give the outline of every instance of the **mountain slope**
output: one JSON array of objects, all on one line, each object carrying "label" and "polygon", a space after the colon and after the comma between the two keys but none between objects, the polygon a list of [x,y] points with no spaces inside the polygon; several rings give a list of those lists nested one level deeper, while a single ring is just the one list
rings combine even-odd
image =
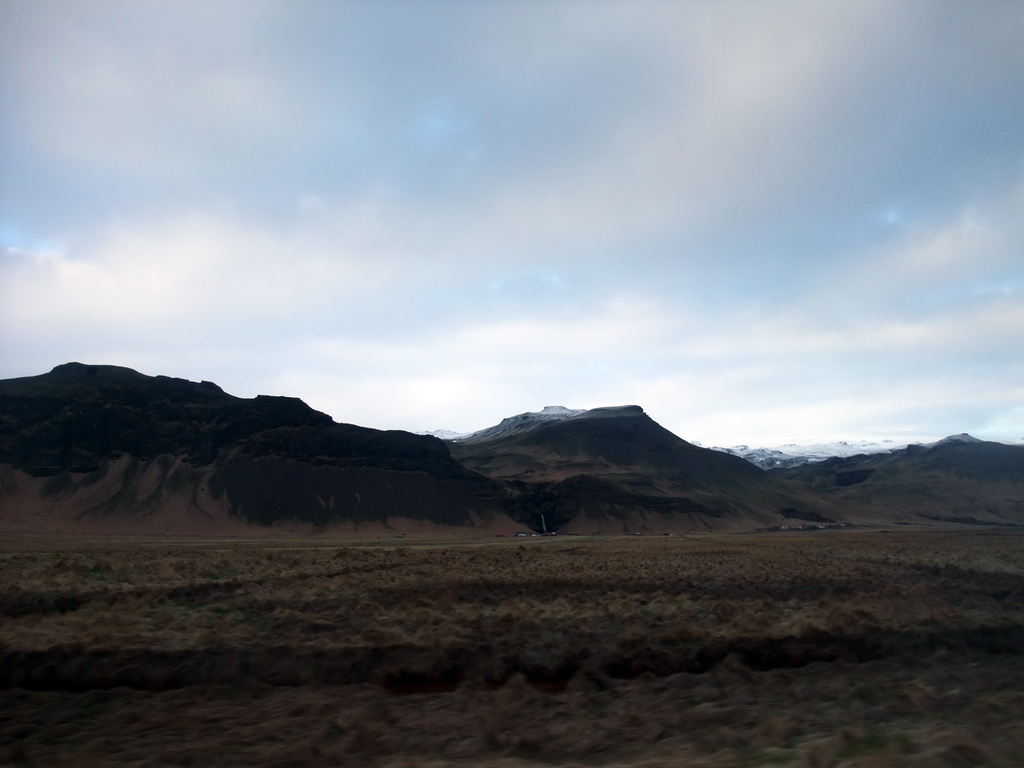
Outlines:
[{"label": "mountain slope", "polygon": [[21,508],[44,510],[54,526],[97,525],[106,520],[131,528],[159,529],[169,515],[179,520],[179,526],[228,526],[235,523],[267,524],[288,521],[321,526],[337,522],[387,524],[391,518],[410,518],[438,525],[470,525],[500,513],[504,495],[501,486],[455,463],[442,440],[398,431],[385,432],[339,423],[294,398],[258,396],[252,400],[230,396],[212,383],[144,375],[126,368],[68,363],[40,376],[0,381],[0,525],[25,523]]},{"label": "mountain slope", "polygon": [[528,412],[505,418],[497,425],[479,430],[468,435],[459,436],[453,439],[462,444],[468,444],[481,443],[500,438],[510,437],[528,432],[539,426],[575,417],[588,412],[584,409],[571,409],[560,406],[545,406],[540,412]]},{"label": "mountain slope", "polygon": [[890,518],[906,522],[934,522],[986,524],[1024,524],[1024,447],[978,440],[968,435],[955,435],[928,446],[913,445],[885,454],[839,457],[791,468],[774,470],[770,473],[801,483],[839,501],[853,503],[885,512]]},{"label": "mountain slope", "polygon": [[533,519],[545,526],[571,530],[643,528],[673,530],[748,528],[774,525],[790,518],[829,522],[838,511],[814,493],[771,476],[741,458],[692,445],[657,424],[636,405],[579,411],[557,419],[532,418],[538,414],[524,414],[504,420],[502,424],[450,444],[452,455],[468,467],[513,484],[518,491],[520,520]]}]

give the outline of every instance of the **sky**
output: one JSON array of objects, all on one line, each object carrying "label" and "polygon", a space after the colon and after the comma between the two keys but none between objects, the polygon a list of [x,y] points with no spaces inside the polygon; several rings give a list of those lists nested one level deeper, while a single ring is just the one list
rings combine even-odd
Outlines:
[{"label": "sky", "polygon": [[722,446],[865,439],[926,440],[957,433],[1014,443],[1024,440],[1024,3],[1013,0],[718,1],[338,0],[0,0],[0,378],[37,375],[67,361],[128,366],[147,374],[214,381],[232,395],[294,395],[339,421],[382,429],[472,431],[550,404],[578,408],[633,404],[686,440]]}]

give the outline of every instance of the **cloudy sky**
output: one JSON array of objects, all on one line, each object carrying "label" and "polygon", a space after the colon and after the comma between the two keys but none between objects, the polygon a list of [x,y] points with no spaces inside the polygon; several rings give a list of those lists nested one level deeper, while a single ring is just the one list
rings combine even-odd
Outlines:
[{"label": "cloudy sky", "polygon": [[0,0],[0,378],[40,374],[65,361],[103,363],[219,384],[234,395],[292,394],[339,420],[379,428],[473,430],[551,403],[580,408],[634,403],[679,436],[708,445],[766,445],[826,439],[924,439],[962,432],[1013,443],[1024,438],[1024,4],[1015,0],[860,0],[840,3],[765,1],[430,2],[294,0]]}]

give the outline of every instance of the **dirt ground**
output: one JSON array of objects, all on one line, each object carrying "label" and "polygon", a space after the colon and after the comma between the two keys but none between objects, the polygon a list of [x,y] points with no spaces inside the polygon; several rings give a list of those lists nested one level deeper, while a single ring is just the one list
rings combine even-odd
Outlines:
[{"label": "dirt ground", "polygon": [[0,541],[0,766],[506,766],[1017,766],[1024,751],[1024,533],[976,530],[967,532],[839,531],[714,536],[384,539],[339,541],[324,537],[273,541],[7,537]]}]

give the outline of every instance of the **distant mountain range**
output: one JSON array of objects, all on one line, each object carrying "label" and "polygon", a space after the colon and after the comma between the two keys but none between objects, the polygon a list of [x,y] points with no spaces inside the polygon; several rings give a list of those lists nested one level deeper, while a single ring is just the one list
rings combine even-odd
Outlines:
[{"label": "distant mountain range", "polygon": [[833,505],[796,484],[772,476],[741,459],[690,444],[657,424],[637,405],[581,410],[553,407],[504,419],[500,424],[448,443],[453,456],[466,466],[514,487],[544,514],[547,524],[580,532],[613,528],[634,532],[764,527],[792,520],[835,522]]},{"label": "distant mountain range", "polygon": [[922,519],[945,523],[976,524],[1019,524],[1024,522],[1024,447],[978,440],[969,435],[961,434],[948,437],[930,445],[911,445],[885,453],[835,457],[791,467],[771,470],[770,474],[793,480],[837,502],[875,510],[877,516],[895,520]]},{"label": "distant mountain range", "polygon": [[754,448],[744,445],[740,445],[727,448],[715,446],[714,450],[738,456],[764,469],[790,467],[834,457],[887,452],[904,446],[888,441],[880,442],[864,441],[854,442],[840,441],[838,442],[803,445],[789,444],[777,447],[764,447]]},{"label": "distant mountain range", "polygon": [[792,452],[702,448],[670,433],[635,405],[582,410],[553,406],[507,418],[493,427],[447,438],[339,424],[294,398],[260,396],[250,400],[231,396],[212,383],[145,375],[122,367],[68,363],[44,375],[0,381],[0,531],[109,532],[205,535],[344,528],[393,533],[446,529],[483,532],[648,533],[853,525],[1017,525],[1024,522],[1024,447],[985,442],[960,434],[928,447],[838,443],[841,455],[824,457],[825,445]]},{"label": "distant mountain range", "polygon": [[[833,458],[894,452],[905,448],[912,443],[898,443],[892,440],[872,441],[842,441],[812,444],[788,444],[776,447],[766,447],[754,448],[744,445],[729,447],[714,447],[711,449],[739,456],[765,469],[794,467],[804,464]],[[944,438],[937,442],[982,442],[968,434],[964,433]]]}]

